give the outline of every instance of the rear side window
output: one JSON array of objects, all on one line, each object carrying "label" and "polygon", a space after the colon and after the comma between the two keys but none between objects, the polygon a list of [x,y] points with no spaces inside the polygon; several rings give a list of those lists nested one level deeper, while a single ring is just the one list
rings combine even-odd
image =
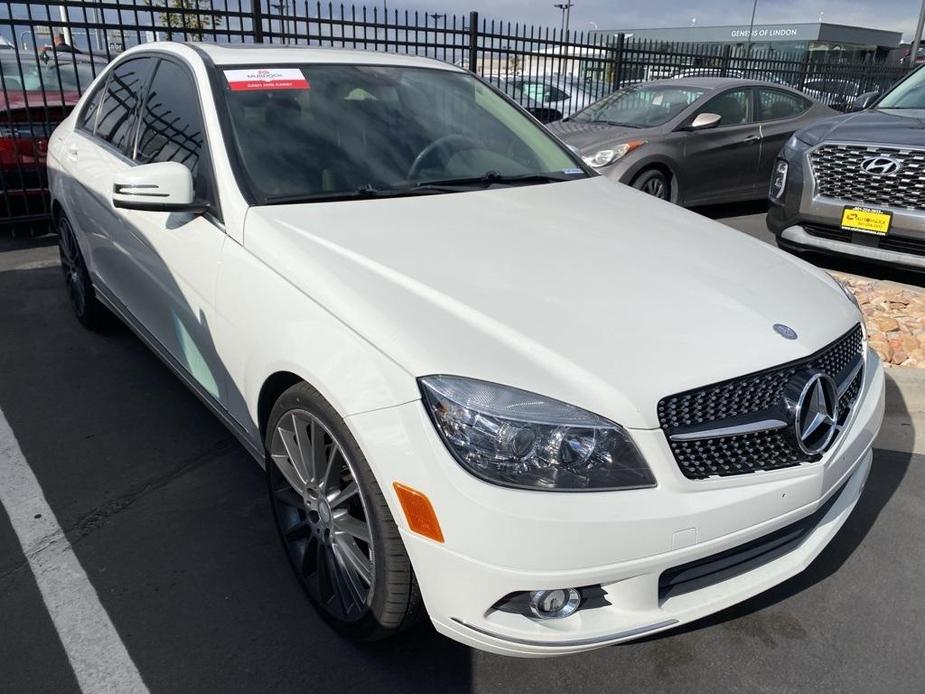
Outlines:
[{"label": "rear side window", "polygon": [[779,90],[767,89],[760,89],[758,103],[758,120],[764,121],[796,117],[803,113],[809,108],[810,102],[800,96]]},{"label": "rear side window", "polygon": [[204,126],[199,104],[199,97],[191,76],[183,67],[166,60],[161,60],[154,75],[142,113],[136,160],[141,163],[172,161],[182,163],[193,172],[197,171],[204,140]]},{"label": "rear side window", "polygon": [[133,145],[132,136],[136,117],[151,68],[152,60],[148,58],[139,58],[126,61],[115,68],[108,81],[105,96],[102,103],[96,129],[96,135],[121,151],[130,151]]},{"label": "rear side window", "polygon": [[106,86],[106,80],[104,80],[93,92],[88,98],[80,114],[78,121],[78,127],[92,133],[95,127],[97,115],[99,108]]}]

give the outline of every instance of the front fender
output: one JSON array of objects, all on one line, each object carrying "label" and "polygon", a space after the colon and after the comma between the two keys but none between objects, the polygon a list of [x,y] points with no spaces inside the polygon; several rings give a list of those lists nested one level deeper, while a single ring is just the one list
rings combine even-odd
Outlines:
[{"label": "front fender", "polygon": [[272,375],[279,372],[293,373],[310,384],[344,417],[410,402],[420,397],[415,378],[351,329],[235,242],[224,243],[221,267],[216,288],[216,305],[223,337],[218,342],[224,346],[222,358],[230,378],[231,393],[226,407],[254,440],[261,443],[258,403],[262,387]]},{"label": "front fender", "polygon": [[649,168],[656,167],[664,168],[670,173],[672,186],[671,185],[672,202],[678,203],[682,202],[683,183],[680,178],[677,164],[674,159],[667,151],[658,149],[658,144],[654,144],[654,148],[644,145],[628,155],[609,170],[603,173],[613,181],[631,185],[634,179],[643,171]]}]

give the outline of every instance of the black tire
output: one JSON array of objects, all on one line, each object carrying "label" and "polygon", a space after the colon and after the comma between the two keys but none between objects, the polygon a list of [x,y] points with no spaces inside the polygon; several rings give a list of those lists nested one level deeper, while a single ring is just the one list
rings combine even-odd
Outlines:
[{"label": "black tire", "polygon": [[56,219],[56,228],[59,238],[59,252],[62,269],[70,302],[75,315],[81,324],[88,329],[97,331],[105,327],[110,319],[111,315],[104,305],[98,300],[79,246],[69,221],[62,211]]},{"label": "black tire", "polygon": [[[326,622],[343,635],[358,641],[374,641],[392,636],[419,621],[425,612],[414,573],[398,530],[382,492],[361,450],[340,416],[316,390],[303,382],[291,387],[278,399],[269,416],[265,441],[267,455],[266,476],[268,492],[278,533],[293,572],[310,601]],[[327,536],[314,530],[304,530],[293,540],[293,530],[311,524],[312,512],[308,501],[279,500],[293,487],[279,466],[292,461],[288,454],[283,455],[284,461],[275,460],[279,455],[280,431],[296,426],[307,415],[321,425],[324,459],[336,459],[331,454],[333,444],[345,451],[337,478],[348,487],[351,476],[359,488],[359,505],[355,495],[349,503],[355,504],[354,515],[365,517],[371,540],[368,546],[362,540],[357,546],[368,552],[372,578],[364,602],[356,601],[351,612],[344,608],[343,592],[331,586],[331,597],[325,601],[321,586],[323,572],[330,581],[332,565],[318,558],[328,542],[335,545],[333,524]],[[305,429],[307,447],[315,448],[315,429]],[[326,510],[329,519],[336,514],[333,502]],[[332,494],[321,491],[316,498],[330,498]],[[337,561],[336,553],[331,550],[329,561]],[[315,512],[313,517],[318,524],[319,514]]]},{"label": "black tire", "polygon": [[671,186],[669,178],[661,170],[655,169],[648,169],[639,174],[632,182],[633,187],[642,191],[659,199],[671,201]]}]

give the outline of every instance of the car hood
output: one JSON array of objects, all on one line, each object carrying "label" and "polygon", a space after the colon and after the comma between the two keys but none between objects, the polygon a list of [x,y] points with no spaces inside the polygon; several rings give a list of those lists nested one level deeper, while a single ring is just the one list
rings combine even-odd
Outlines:
[{"label": "car hood", "polygon": [[874,109],[823,120],[804,130],[801,137],[812,143],[824,140],[831,140],[898,145],[903,146],[925,146],[925,110]]},{"label": "car hood", "polygon": [[583,155],[590,155],[602,149],[634,139],[651,139],[661,132],[655,128],[636,128],[598,123],[569,120],[550,124],[546,127],[567,144],[574,148]]},{"label": "car hood", "polygon": [[[600,177],[559,183],[420,197],[256,207],[247,212],[244,243],[249,250],[411,374],[453,374],[510,385],[573,403],[632,428],[657,428],[656,405],[661,397],[807,356],[839,337],[858,321],[858,313],[832,279],[807,264],[725,226]],[[785,340],[772,328],[782,322],[800,334],[797,340]]]}]

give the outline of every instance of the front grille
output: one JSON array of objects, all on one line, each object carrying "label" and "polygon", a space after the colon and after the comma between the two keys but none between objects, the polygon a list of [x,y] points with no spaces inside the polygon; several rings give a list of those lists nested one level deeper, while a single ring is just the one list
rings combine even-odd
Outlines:
[{"label": "front grille", "polygon": [[[857,325],[839,339],[812,356],[760,372],[664,398],[658,403],[658,417],[681,472],[690,479],[701,479],[713,476],[725,476],[788,467],[815,460],[800,449],[792,439],[789,428],[769,429],[694,440],[672,440],[673,435],[714,425],[720,429],[724,423],[759,420],[782,407],[784,390],[795,374],[805,369],[826,373],[839,384],[843,383],[863,356],[863,334],[861,326]],[[839,420],[845,421],[860,391],[863,380],[863,371],[859,371],[839,399]]]},{"label": "front grille", "polygon": [[839,499],[847,486],[847,481],[814,513],[765,536],[726,551],[666,570],[659,576],[659,597],[660,601],[707,587],[743,574],[766,564],[796,549],[818,525]]},{"label": "front grille", "polygon": [[[919,210],[925,210],[925,150],[907,148],[838,144],[826,144],[811,152],[810,159],[816,183],[816,195],[860,204]],[[901,163],[901,167],[896,173],[885,175],[871,175],[861,170],[861,165],[866,159],[877,156],[891,157]]]},{"label": "front grille", "polygon": [[806,232],[812,236],[847,243],[856,243],[855,234],[862,236],[864,245],[881,249],[921,256],[925,256],[925,239],[920,239],[895,235],[891,233],[883,236],[878,236],[861,232],[853,232],[834,227],[818,225],[803,225]]}]

